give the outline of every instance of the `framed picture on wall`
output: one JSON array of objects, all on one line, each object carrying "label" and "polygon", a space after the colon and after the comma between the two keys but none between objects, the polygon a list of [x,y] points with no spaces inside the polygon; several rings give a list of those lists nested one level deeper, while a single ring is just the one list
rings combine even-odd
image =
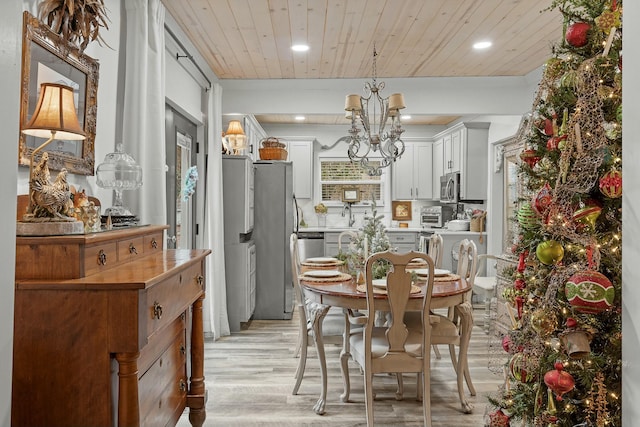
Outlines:
[{"label": "framed picture on wall", "polygon": [[344,188],[343,190],[342,197],[342,201],[348,203],[356,203],[360,202],[360,193],[359,189],[350,187],[348,188]]},{"label": "framed picture on wall", "polygon": [[412,218],[412,201],[392,201],[392,220],[397,221],[410,221]]}]

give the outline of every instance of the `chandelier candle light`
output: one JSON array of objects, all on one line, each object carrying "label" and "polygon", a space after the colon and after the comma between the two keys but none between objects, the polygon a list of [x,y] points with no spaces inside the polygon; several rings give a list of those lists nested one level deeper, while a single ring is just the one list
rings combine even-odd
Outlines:
[{"label": "chandelier candle light", "polygon": [[[352,162],[357,160],[370,176],[380,176],[383,168],[388,166],[404,153],[405,145],[401,138],[403,131],[401,124],[399,110],[405,108],[404,99],[402,93],[395,93],[386,98],[381,97],[380,92],[385,86],[384,82],[377,82],[377,76],[376,63],[377,53],[374,45],[373,56],[373,75],[372,82],[366,82],[364,88],[365,96],[354,94],[347,95],[345,103],[346,118],[351,120],[348,155]],[[370,161],[369,156],[371,151],[380,153],[381,157],[379,163]]]}]

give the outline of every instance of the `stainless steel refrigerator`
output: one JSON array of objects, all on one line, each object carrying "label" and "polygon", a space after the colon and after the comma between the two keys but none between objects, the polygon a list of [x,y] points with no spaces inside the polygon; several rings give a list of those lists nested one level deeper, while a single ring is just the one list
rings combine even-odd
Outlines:
[{"label": "stainless steel refrigerator", "polygon": [[294,229],[293,222],[293,198],[292,163],[280,161],[260,161],[254,163],[255,170],[254,193],[255,197],[254,226],[253,236],[256,248],[256,300],[253,319],[291,319],[294,305],[294,296],[289,249],[289,238]]}]

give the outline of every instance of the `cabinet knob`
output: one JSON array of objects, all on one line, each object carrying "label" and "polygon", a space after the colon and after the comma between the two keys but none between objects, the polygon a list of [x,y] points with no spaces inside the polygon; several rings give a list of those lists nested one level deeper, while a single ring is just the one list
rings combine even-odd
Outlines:
[{"label": "cabinet knob", "polygon": [[154,238],[152,238],[151,243],[150,242],[152,248],[155,249],[157,249],[158,245],[156,239]]},{"label": "cabinet knob", "polygon": [[153,305],[153,318],[155,318],[159,320],[161,319],[163,312],[163,308],[156,300]]},{"label": "cabinet knob", "polygon": [[98,254],[97,261],[99,265],[106,265],[107,261],[107,256],[105,252],[101,249]]},{"label": "cabinet knob", "polygon": [[131,244],[130,242],[129,246],[129,250],[130,254],[137,254],[137,250],[132,242]]}]

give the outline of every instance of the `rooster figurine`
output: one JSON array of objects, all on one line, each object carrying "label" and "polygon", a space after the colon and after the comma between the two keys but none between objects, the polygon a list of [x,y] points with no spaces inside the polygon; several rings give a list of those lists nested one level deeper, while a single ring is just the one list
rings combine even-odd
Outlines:
[{"label": "rooster figurine", "polygon": [[33,176],[31,197],[33,204],[33,216],[39,218],[48,218],[65,221],[75,221],[74,217],[70,216],[73,205],[71,197],[70,187],[67,181],[67,171],[64,167],[58,175],[52,184],[45,179],[42,179],[45,175]]}]

